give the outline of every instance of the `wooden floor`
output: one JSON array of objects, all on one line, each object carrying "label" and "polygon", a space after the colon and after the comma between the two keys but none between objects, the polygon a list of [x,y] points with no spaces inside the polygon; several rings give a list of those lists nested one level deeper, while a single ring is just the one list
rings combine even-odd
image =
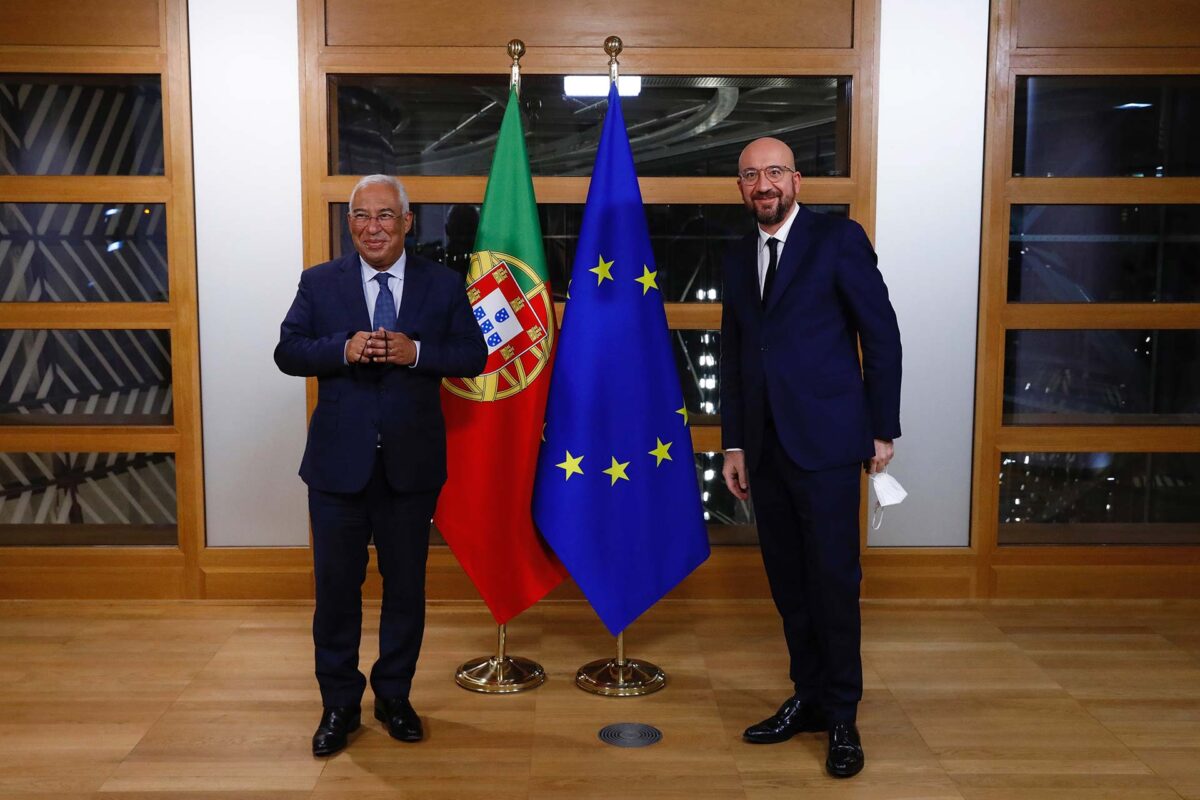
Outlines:
[{"label": "wooden floor", "polygon": [[[869,605],[864,609],[865,698],[859,714],[868,767],[852,781],[835,782],[823,775],[824,741],[814,733],[776,746],[750,746],[739,740],[743,726],[766,715],[788,694],[782,640],[772,607],[765,603],[663,602],[627,632],[628,655],[656,660],[672,676],[668,689],[647,698],[606,700],[575,690],[571,678],[579,664],[611,653],[612,642],[588,608],[580,603],[542,604],[510,626],[511,651],[541,660],[551,677],[539,690],[509,697],[481,696],[458,689],[450,679],[456,664],[491,647],[495,628],[480,604],[434,604],[412,700],[426,721],[428,740],[414,746],[393,742],[373,720],[332,760],[312,759],[309,740],[321,709],[311,668],[310,607],[297,604],[0,602],[0,798],[230,800],[512,798],[970,798],[1122,798],[1200,798],[1200,606],[1195,604]],[[617,721],[645,722],[662,729],[663,742],[642,750],[613,748],[596,739],[599,727]],[[364,663],[370,663],[375,643],[364,641]]]}]

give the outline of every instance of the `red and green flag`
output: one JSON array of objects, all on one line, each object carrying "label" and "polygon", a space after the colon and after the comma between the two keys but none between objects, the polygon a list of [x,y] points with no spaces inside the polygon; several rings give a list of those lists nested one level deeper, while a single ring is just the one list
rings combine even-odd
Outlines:
[{"label": "red and green flag", "polygon": [[448,478],[440,496],[434,521],[499,624],[504,623],[538,601],[565,578],[565,570],[538,534],[532,519],[531,502],[557,331],[543,243],[515,88],[510,92],[493,159],[467,279],[467,295],[488,347],[489,357],[483,374],[471,379],[445,379],[442,386],[442,403],[447,426]]}]

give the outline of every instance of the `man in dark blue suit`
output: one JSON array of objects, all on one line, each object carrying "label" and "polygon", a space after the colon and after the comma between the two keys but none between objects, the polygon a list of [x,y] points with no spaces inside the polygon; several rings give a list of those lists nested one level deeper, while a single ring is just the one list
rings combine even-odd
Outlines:
[{"label": "man in dark blue suit", "polygon": [[348,222],[357,252],[303,271],[295,299],[284,320],[274,358],[284,374],[318,378],[318,402],[311,419],[300,475],[308,486],[316,592],[313,628],[316,670],[324,711],[312,743],[313,755],[328,756],[347,746],[347,736],[360,725],[360,704],[367,680],[357,668],[362,616],[361,589],[368,562],[368,545],[373,539],[383,583],[378,659],[370,672],[376,716],[399,741],[417,741],[423,737],[422,725],[408,698],[423,634],[425,570],[430,522],[446,472],[445,432],[438,389],[443,376],[477,376],[484,368],[488,351],[469,305],[461,275],[403,250],[413,219],[402,185],[391,176],[373,175],[362,179],[351,194]]},{"label": "man in dark blue suit", "polygon": [[901,346],[896,318],[870,242],[857,222],[810,212],[794,200],[801,180],[791,150],[779,140],[764,137],[749,144],[739,158],[739,185],[744,201],[758,223],[756,231],[739,242],[725,259],[720,393],[726,486],[741,500],[752,493],[762,554],[774,601],[783,621],[794,693],[774,715],[744,731],[745,740],[756,743],[781,742],[802,731],[829,731],[828,773],[850,778],[862,769],[864,757],[856,725],[856,709],[862,694],[859,600],[859,511],[861,470],[882,471],[893,456],[892,440],[899,436]]}]

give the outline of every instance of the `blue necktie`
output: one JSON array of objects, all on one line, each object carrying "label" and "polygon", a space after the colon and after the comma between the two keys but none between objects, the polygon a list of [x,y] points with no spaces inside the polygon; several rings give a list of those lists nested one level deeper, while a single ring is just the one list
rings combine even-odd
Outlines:
[{"label": "blue necktie", "polygon": [[378,282],[380,287],[374,308],[372,324],[375,331],[381,328],[393,331],[397,329],[397,313],[393,296],[388,284],[393,275],[384,272],[376,275],[373,279]]}]

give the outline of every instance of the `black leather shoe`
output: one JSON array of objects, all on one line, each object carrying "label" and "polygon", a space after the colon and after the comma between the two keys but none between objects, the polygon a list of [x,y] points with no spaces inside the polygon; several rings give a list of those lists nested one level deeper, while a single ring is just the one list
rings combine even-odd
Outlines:
[{"label": "black leather shoe", "polygon": [[854,723],[836,723],[829,728],[829,750],[826,762],[826,771],[835,778],[849,778],[859,773],[863,768],[865,759],[858,732]]},{"label": "black leather shoe", "polygon": [[765,744],[783,742],[801,732],[818,732],[827,730],[824,714],[820,709],[793,696],[782,705],[774,715],[746,729],[742,735],[745,740],[752,743]]},{"label": "black leather shoe", "polygon": [[379,698],[375,700],[374,714],[376,719],[385,723],[389,734],[392,738],[402,741],[411,742],[420,741],[423,737],[423,730],[421,720],[407,699],[403,697]]},{"label": "black leather shoe", "polygon": [[348,734],[360,728],[360,706],[352,707],[325,707],[318,727],[312,738],[312,751],[314,756],[331,756],[347,746]]}]

